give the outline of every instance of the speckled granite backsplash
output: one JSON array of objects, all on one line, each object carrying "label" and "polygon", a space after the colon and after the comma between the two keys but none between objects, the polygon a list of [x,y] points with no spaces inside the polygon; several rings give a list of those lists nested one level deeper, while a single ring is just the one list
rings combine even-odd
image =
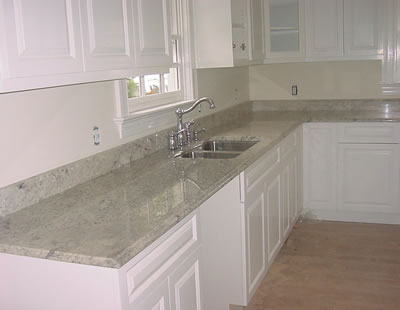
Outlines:
[{"label": "speckled granite backsplash", "polygon": [[[167,147],[167,134],[173,127],[114,148],[80,160],[2,188],[0,188],[0,217],[10,214],[39,202],[47,198],[65,191],[95,178],[106,174],[131,162],[145,157]],[[228,109],[219,111],[213,114],[200,118],[196,120],[196,128],[206,127],[208,130],[208,134],[212,134],[212,130],[215,125],[232,123],[232,126],[236,126],[239,121],[246,121],[251,112],[251,104],[242,104]],[[190,115],[183,119],[188,120]]]}]

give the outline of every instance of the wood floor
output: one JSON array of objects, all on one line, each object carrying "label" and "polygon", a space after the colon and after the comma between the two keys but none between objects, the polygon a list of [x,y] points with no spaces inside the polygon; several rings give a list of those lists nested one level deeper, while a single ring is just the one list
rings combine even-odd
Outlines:
[{"label": "wood floor", "polygon": [[291,309],[324,310],[357,310],[384,309],[382,310],[400,309],[400,225],[385,225],[316,221],[298,222],[279,254],[246,310],[272,309],[277,310]]}]

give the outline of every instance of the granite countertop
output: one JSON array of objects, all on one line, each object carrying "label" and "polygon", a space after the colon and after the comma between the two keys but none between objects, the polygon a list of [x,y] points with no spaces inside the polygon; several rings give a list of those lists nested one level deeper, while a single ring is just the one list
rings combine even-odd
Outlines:
[{"label": "granite countertop", "polygon": [[332,113],[324,111],[298,112],[257,112],[250,121],[233,129],[221,127],[215,132],[218,136],[259,140],[261,141],[237,157],[229,160],[217,160],[172,158],[167,151],[160,151],[107,174],[46,199],[30,207],[0,218],[0,252],[104,267],[119,268],[125,264],[195,209],[236,176],[269,150],[301,124],[310,121],[400,121],[400,115],[387,116],[376,112],[348,112]]}]

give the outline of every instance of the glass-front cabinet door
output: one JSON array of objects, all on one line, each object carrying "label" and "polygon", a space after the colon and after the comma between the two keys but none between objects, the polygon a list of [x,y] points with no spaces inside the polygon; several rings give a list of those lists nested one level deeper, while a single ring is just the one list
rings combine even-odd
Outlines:
[{"label": "glass-front cabinet door", "polygon": [[265,0],[265,16],[267,32],[266,33],[266,56],[267,62],[275,62],[287,59],[288,61],[300,58],[304,59],[305,51],[304,26],[304,0]]}]

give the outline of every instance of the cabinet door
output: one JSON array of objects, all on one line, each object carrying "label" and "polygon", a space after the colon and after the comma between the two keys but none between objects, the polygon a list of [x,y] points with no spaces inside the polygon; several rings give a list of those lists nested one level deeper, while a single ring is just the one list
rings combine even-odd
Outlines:
[{"label": "cabinet door", "polygon": [[198,248],[194,253],[190,255],[188,259],[179,266],[170,277],[170,288],[171,310],[201,310],[200,274],[199,276],[200,265],[200,252]]},{"label": "cabinet door", "polygon": [[400,186],[399,177],[400,173],[399,166],[399,145],[395,144],[342,144],[339,146],[338,167],[338,208],[342,211],[372,212],[381,213],[391,213],[400,212],[399,190]]},{"label": "cabinet door", "polygon": [[130,31],[132,27],[130,18],[128,19],[131,10],[130,1],[126,0],[109,1],[105,0],[96,1],[90,0],[81,0],[82,29],[84,47],[85,69],[88,71],[98,71],[118,69],[133,69],[133,59],[130,48],[130,39],[132,35]]},{"label": "cabinet door", "polygon": [[264,0],[250,0],[250,23],[251,45],[251,61],[254,63],[262,63],[265,57],[265,36],[264,13]]},{"label": "cabinet door", "polygon": [[265,198],[266,210],[267,214],[266,216],[268,229],[266,234],[268,250],[268,262],[272,260],[277,253],[280,247],[282,238],[281,231],[281,178],[279,174],[274,177],[268,178],[265,184]]},{"label": "cabinet door", "polygon": [[164,279],[159,286],[150,288],[147,292],[140,297],[140,302],[133,304],[133,309],[138,310],[170,310],[170,297],[169,290],[168,279]]},{"label": "cabinet door", "polygon": [[337,160],[336,155],[336,124],[330,124],[316,123],[314,124],[308,124],[304,125],[304,133],[303,137],[304,149],[304,160],[303,158],[304,168],[303,172],[304,178],[304,209],[336,210],[336,164]]},{"label": "cabinet door", "polygon": [[264,274],[266,269],[267,254],[267,240],[268,234],[266,218],[267,216],[265,203],[264,182],[262,181],[255,186],[251,192],[247,193],[246,197],[246,201],[244,209],[245,225],[245,229],[247,272],[247,284],[248,296],[252,295],[256,289]]},{"label": "cabinet door", "polygon": [[289,189],[288,187],[289,197],[289,219],[290,225],[294,224],[294,222],[296,219],[298,214],[297,205],[297,189],[298,191],[297,184],[298,186],[297,181],[298,180],[297,175],[297,158],[295,154],[293,154],[290,159],[288,165],[288,172],[289,178],[288,183]]},{"label": "cabinet door", "polygon": [[306,45],[307,57],[313,58],[342,56],[343,54],[343,0],[306,0]]},{"label": "cabinet door", "polygon": [[283,167],[281,174],[281,182],[282,187],[281,192],[282,196],[281,197],[281,214],[282,230],[282,234],[283,238],[285,238],[289,232],[290,224],[290,190],[290,176],[289,163],[286,163]]},{"label": "cabinet door", "polygon": [[141,68],[162,67],[167,68],[171,66],[173,61],[172,56],[170,22],[170,9],[169,0],[133,0],[134,41],[135,59],[135,66]]},{"label": "cabinet door", "polygon": [[249,60],[249,53],[250,49],[249,44],[249,16],[248,12],[249,6],[249,0],[231,0],[232,22],[233,53],[233,57],[235,62],[239,64],[243,64]]},{"label": "cabinet door", "polygon": [[[1,16],[0,25],[2,29],[2,36],[0,44],[3,54],[2,79],[8,79],[79,72],[83,71],[79,16],[79,0],[40,0],[36,1],[26,0],[2,0],[0,4]],[[30,88],[28,84],[26,88]]]},{"label": "cabinet door", "polygon": [[305,51],[304,36],[304,0],[290,0],[286,1],[276,0],[265,0],[265,5],[266,41],[266,58],[271,60],[277,58],[281,61],[289,60],[289,59],[294,58],[303,59]]},{"label": "cabinet door", "polygon": [[384,7],[386,0],[344,0],[344,52],[346,56],[375,56],[383,54]]}]

